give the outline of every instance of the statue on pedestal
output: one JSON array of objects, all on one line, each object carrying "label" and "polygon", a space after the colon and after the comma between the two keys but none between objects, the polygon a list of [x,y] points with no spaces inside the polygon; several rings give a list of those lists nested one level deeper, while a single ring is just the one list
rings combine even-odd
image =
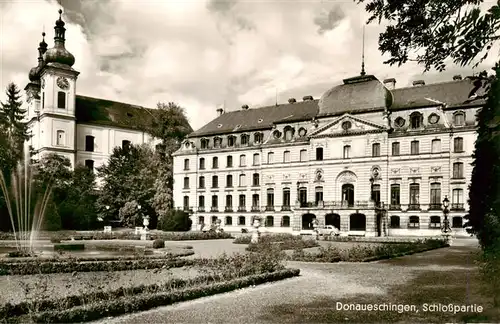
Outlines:
[{"label": "statue on pedestal", "polygon": [[317,240],[319,240],[319,223],[317,219],[315,217],[312,222],[312,225],[314,234],[314,238]]},{"label": "statue on pedestal", "polygon": [[252,234],[251,243],[255,244],[259,242],[260,236],[260,231],[259,229],[261,225],[259,217],[254,217],[252,226],[254,227],[254,230]]},{"label": "statue on pedestal", "polygon": [[144,216],[143,219],[143,223],[144,227],[142,231],[141,240],[148,240],[150,236],[148,225],[149,225],[149,216]]}]

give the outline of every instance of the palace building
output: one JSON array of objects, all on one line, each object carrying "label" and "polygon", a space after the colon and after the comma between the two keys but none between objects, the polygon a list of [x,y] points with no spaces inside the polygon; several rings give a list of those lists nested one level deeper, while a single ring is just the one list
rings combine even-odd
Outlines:
[{"label": "palace building", "polygon": [[311,233],[313,218],[321,225],[334,225],[345,235],[378,236],[438,236],[444,219],[442,200],[446,197],[450,200],[448,218],[455,235],[467,235],[463,226],[466,213],[475,137],[476,113],[485,102],[481,86],[468,78],[457,76],[447,82],[427,84],[423,81],[414,81],[411,87],[397,88],[395,79],[387,79],[382,82],[372,75],[366,75],[363,67],[361,75],[346,79],[340,84],[326,90],[319,100],[305,95],[301,102],[291,97],[286,104],[256,108],[245,105],[239,110],[228,112],[218,109],[218,117],[188,136],[174,156],[174,205],[191,213],[193,230],[220,220],[225,231],[251,230],[253,217],[259,216],[266,232]]},{"label": "palace building", "polygon": [[73,167],[77,164],[83,164],[92,169],[106,163],[116,146],[125,146],[131,144],[149,143],[153,146],[158,142],[144,131],[144,127],[153,121],[153,109],[107,100],[78,95],[76,91],[78,72],[72,68],[75,62],[75,58],[65,47],[65,24],[61,17],[63,11],[59,10],[60,18],[55,23],[54,47],[49,49],[44,39],[39,45],[38,52],[38,65],[29,71],[29,82],[25,88],[27,117],[30,132],[32,136],[27,144],[34,154],[34,158],[39,158],[42,154],[55,153],[69,158]]}]

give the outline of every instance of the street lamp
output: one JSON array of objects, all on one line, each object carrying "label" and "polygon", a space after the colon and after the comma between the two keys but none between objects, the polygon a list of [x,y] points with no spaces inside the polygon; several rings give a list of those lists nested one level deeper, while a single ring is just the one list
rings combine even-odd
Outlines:
[{"label": "street lamp", "polygon": [[443,207],[444,220],[442,230],[443,235],[444,235],[446,240],[448,241],[451,230],[450,226],[449,225],[448,215],[449,211],[448,206],[449,208],[449,200],[446,195],[442,202],[443,204],[444,209]]}]

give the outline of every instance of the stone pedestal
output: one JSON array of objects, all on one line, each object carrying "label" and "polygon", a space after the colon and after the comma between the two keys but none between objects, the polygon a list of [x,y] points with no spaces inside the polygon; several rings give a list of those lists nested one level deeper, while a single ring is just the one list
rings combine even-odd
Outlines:
[{"label": "stone pedestal", "polygon": [[252,244],[256,244],[259,242],[260,238],[260,229],[259,231],[260,225],[260,219],[256,218],[255,217],[253,224],[254,230],[252,234],[251,241]]},{"label": "stone pedestal", "polygon": [[111,233],[112,231],[112,227],[110,226],[104,226],[104,228],[103,232],[106,233]]},{"label": "stone pedestal", "polygon": [[141,235],[141,240],[150,240],[151,235],[150,235],[149,231],[144,231],[144,229]]}]

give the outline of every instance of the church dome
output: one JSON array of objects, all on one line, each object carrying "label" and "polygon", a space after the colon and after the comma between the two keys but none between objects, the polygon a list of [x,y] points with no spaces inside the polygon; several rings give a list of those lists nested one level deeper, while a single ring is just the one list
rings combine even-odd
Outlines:
[{"label": "church dome", "polygon": [[70,66],[72,66],[75,62],[75,57],[68,51],[63,47],[60,47],[56,45],[56,46],[47,50],[44,55],[44,63],[48,64],[49,63],[57,63],[64,64]]},{"label": "church dome", "polygon": [[39,73],[39,67],[37,66],[32,68],[29,73],[29,80],[32,82],[34,82],[38,80],[39,78],[38,71]]},{"label": "church dome", "polygon": [[363,75],[343,80],[344,84],[336,86],[325,92],[322,96],[318,103],[319,109],[318,116],[323,116],[340,115],[344,113],[365,112],[384,109],[392,104],[392,94],[377,78],[372,75]]}]

